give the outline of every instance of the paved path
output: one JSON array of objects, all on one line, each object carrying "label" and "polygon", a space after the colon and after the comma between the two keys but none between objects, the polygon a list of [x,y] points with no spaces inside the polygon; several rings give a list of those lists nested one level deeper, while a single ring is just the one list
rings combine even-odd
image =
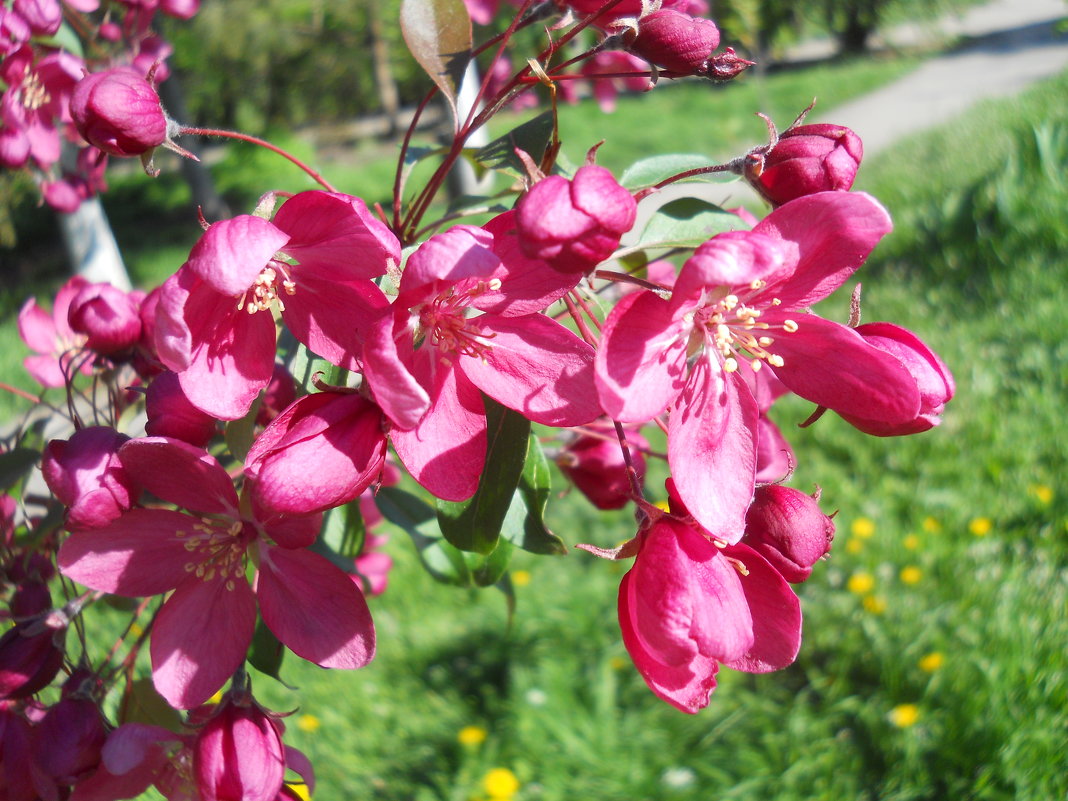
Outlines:
[{"label": "paved path", "polygon": [[[1033,83],[1068,69],[1068,33],[1058,32],[1056,23],[1068,16],[1068,4],[1063,0],[997,0],[969,11],[928,25],[901,26],[876,39],[889,46],[903,47],[962,35],[972,40],[959,48],[927,60],[920,68],[895,82],[847,104],[812,113],[809,122],[822,121],[845,125],[861,135],[866,159],[900,139],[947,122],[983,99],[1013,95]],[[760,206],[760,200],[744,184],[737,182],[723,185],[702,184],[696,191],[711,201],[730,207],[741,205]],[[694,194],[696,185],[674,188],[670,187],[642,202],[640,212],[643,216],[682,194]],[[791,58],[808,59],[832,55],[830,42],[807,42],[790,51]]]}]

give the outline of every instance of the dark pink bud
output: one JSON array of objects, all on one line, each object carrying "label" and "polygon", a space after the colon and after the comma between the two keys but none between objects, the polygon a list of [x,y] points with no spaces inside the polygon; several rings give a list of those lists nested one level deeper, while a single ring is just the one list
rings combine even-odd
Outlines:
[{"label": "dark pink bud", "polygon": [[62,667],[64,654],[63,643],[66,628],[58,616],[48,613],[19,622],[0,637],[0,699],[15,699],[28,697],[49,685]]},{"label": "dark pink bud", "polygon": [[285,751],[282,741],[280,724],[252,702],[242,706],[227,698],[200,731],[194,746],[193,771],[197,787],[204,801],[228,801],[235,798],[244,801],[274,801],[282,788],[285,769]]},{"label": "dark pink bud", "polygon": [[788,582],[797,583],[805,581],[811,573],[812,565],[829,552],[835,529],[833,521],[819,509],[816,499],[796,489],[773,484],[758,487],[746,517],[746,531],[743,541],[763,556]]},{"label": "dark pink bud", "polygon": [[[631,498],[631,488],[620,444],[616,438],[614,426],[597,426],[604,436],[582,435],[563,450],[557,461],[561,470],[590,501],[596,507],[603,510],[622,508]],[[640,448],[648,448],[648,442],[639,434],[630,429],[627,434],[632,460],[640,482],[644,477],[646,464]]]},{"label": "dark pink bud", "polygon": [[52,601],[50,590],[44,582],[37,580],[24,580],[17,587],[10,600],[10,611],[13,618],[18,619],[27,618],[39,615],[51,609]]},{"label": "dark pink bud", "polygon": [[921,339],[907,329],[887,322],[877,322],[858,326],[855,330],[869,344],[892,355],[901,361],[915,380],[920,396],[920,411],[916,418],[906,423],[892,424],[876,420],[868,420],[842,415],[848,422],[864,432],[877,436],[896,436],[922,432],[938,425],[945,405],[955,395],[955,382],[948,367]]},{"label": "dark pink bud", "polygon": [[148,387],[146,394],[146,412],[148,419],[145,426],[146,433],[150,436],[164,436],[179,439],[198,447],[205,447],[216,433],[218,420],[192,405],[182,389],[176,373],[168,371],[157,376]]},{"label": "dark pink bud", "polygon": [[765,158],[763,169],[758,178],[760,191],[775,205],[780,205],[802,196],[824,191],[850,190],[863,155],[862,141],[852,130],[842,126],[827,124],[814,124],[795,127],[785,131]]},{"label": "dark pink bud", "polygon": [[130,438],[108,427],[96,426],[77,431],[68,441],[53,440],[45,447],[42,463],[42,472],[46,482],[57,499],[68,507],[67,523],[70,528],[99,527],[107,524],[129,509],[136,493],[135,484],[127,474],[117,456],[118,448]]},{"label": "dark pink bud", "polygon": [[32,730],[28,721],[6,704],[0,703],[0,797],[6,801],[37,801],[40,797],[34,788],[27,765],[29,764]]},{"label": "dark pink bud", "polygon": [[640,18],[638,34],[628,48],[634,53],[660,68],[685,75],[703,74],[708,60],[712,53],[719,46],[720,34],[714,21],[688,15],[672,9],[662,9]]},{"label": "dark pink bud", "polygon": [[49,36],[57,32],[62,22],[62,8],[57,0],[14,0],[12,8],[29,26],[35,35]]},{"label": "dark pink bud", "polygon": [[47,780],[61,787],[75,784],[92,773],[100,763],[102,749],[106,739],[106,729],[96,702],[72,693],[49,708],[44,717],[34,728],[31,743],[31,758],[35,764],[35,782],[41,791],[41,779]]},{"label": "dark pink bud", "polygon": [[68,321],[73,331],[87,335],[87,347],[105,356],[111,356],[128,350],[136,344],[141,336],[141,323],[138,304],[128,293],[108,283],[94,283],[83,287],[75,297],[68,311]]},{"label": "dark pink bud", "polygon": [[528,257],[544,260],[561,272],[588,272],[614,252],[622,235],[631,229],[636,219],[636,204],[630,192],[619,185],[607,168],[587,164],[577,171],[572,181],[555,174],[536,183],[517,203],[515,220],[520,248]]},{"label": "dark pink bud", "polygon": [[155,89],[145,78],[129,68],[116,68],[86,76],[76,84],[71,98],[70,109],[75,126],[86,141],[104,152],[121,157],[138,156],[151,150],[166,141],[168,122]]}]

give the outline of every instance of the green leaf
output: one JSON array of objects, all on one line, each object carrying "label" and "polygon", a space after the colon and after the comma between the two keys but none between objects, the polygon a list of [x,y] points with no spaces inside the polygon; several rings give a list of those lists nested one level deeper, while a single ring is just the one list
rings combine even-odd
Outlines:
[{"label": "green leaf", "polygon": [[[662,181],[689,170],[711,166],[711,159],[707,156],[696,154],[663,154],[641,160],[628,167],[623,173],[620,179],[621,186],[632,190],[656,185]],[[679,182],[724,183],[724,173],[710,173],[683,179]],[[728,173],[732,179],[736,177]]]},{"label": "green leaf", "polygon": [[400,24],[403,37],[413,56],[442,92],[451,107],[454,119],[458,119],[457,108],[457,95],[467,66],[471,58],[472,32],[471,20],[463,0],[403,0],[400,11]]},{"label": "green leaf", "polygon": [[544,524],[544,513],[551,491],[551,473],[548,461],[536,436],[532,433],[529,438],[527,452],[522,475],[502,531],[502,536],[517,547],[532,553],[551,555],[567,553],[567,547],[561,538],[550,531]]},{"label": "green leaf", "polygon": [[8,490],[24,478],[35,466],[37,462],[41,457],[41,451],[33,449],[18,447],[0,455],[0,490]]},{"label": "green leaf", "polygon": [[247,660],[250,664],[264,674],[272,677],[285,684],[279,674],[285,653],[285,647],[275,636],[265,624],[262,619],[258,619]]},{"label": "green leaf", "polygon": [[493,586],[498,583],[505,574],[510,563],[514,549],[510,542],[501,541],[491,554],[484,556],[467,553],[465,557],[475,585],[481,587]]},{"label": "green leaf", "polygon": [[472,586],[472,578],[463,553],[442,539],[436,523],[437,517],[434,508],[412,494],[394,487],[384,487],[379,490],[375,497],[376,504],[386,520],[404,530],[412,540],[424,569],[436,580],[442,583],[465,587]]},{"label": "green leaf", "polygon": [[327,512],[319,541],[340,557],[347,560],[354,560],[362,550],[366,535],[366,529],[360,509],[360,500],[356,499],[340,507],[334,508]]},{"label": "green leaf", "polygon": [[238,461],[244,462],[255,436],[256,419],[262,402],[262,392],[253,403],[250,409],[243,418],[227,423],[224,429],[224,437],[230,452]]},{"label": "green leaf", "polygon": [[129,686],[128,691],[122,694],[118,715],[118,723],[140,723],[158,726],[174,732],[180,732],[184,729],[182,715],[178,710],[173,709],[170,705],[156,690],[150,677],[145,677],[133,681]]},{"label": "green leaf", "polygon": [[636,244],[628,248],[629,252],[641,250],[656,250],[678,248],[693,248],[703,243],[716,234],[733,230],[745,230],[750,227],[738,216],[704,200],[691,197],[684,197],[669,202],[656,211],[650,219]]},{"label": "green leaf", "polygon": [[337,383],[335,379],[339,368],[310,351],[305,345],[299,343],[288,366],[290,371],[297,383],[307,391],[312,386],[311,382],[316,373],[321,373],[328,383]]},{"label": "green leaf", "polygon": [[486,169],[510,171],[520,177],[526,176],[526,169],[514,150],[518,148],[528,153],[535,162],[539,162],[551,138],[553,127],[553,112],[546,111],[491,142],[472,154],[471,158]]},{"label": "green leaf", "polygon": [[530,422],[517,412],[508,409],[490,398],[483,396],[487,419],[487,454],[478,489],[473,497],[463,502],[437,501],[438,524],[445,538],[459,549],[489,555],[497,546],[503,524],[522,474],[530,431]]}]

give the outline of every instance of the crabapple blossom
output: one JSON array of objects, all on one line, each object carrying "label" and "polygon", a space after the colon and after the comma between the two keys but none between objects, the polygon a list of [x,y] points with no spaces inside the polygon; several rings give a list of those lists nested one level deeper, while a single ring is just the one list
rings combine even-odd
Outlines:
[{"label": "crabapple blossom", "polygon": [[632,52],[660,68],[683,75],[695,75],[707,72],[709,58],[719,45],[720,37],[719,29],[713,21],[698,17],[694,17],[671,8],[663,8],[641,17],[637,35],[628,46]]},{"label": "crabapple blossom", "polygon": [[67,508],[66,523],[71,529],[100,527],[114,520],[129,509],[135,499],[135,482],[118,458],[118,450],[130,438],[107,426],[92,426],[76,432],[67,440],[52,440],[45,449],[42,462],[42,473],[50,489]]},{"label": "crabapple blossom", "polygon": [[765,157],[763,167],[754,185],[761,194],[775,206],[818,192],[850,189],[863,155],[862,140],[851,130],[843,126],[828,124],[813,124],[792,127],[783,133]]},{"label": "crabapple blossom", "polygon": [[[583,434],[566,445],[556,460],[560,469],[589,500],[596,508],[604,510],[623,508],[631,499],[632,488],[620,445],[616,438],[616,432],[611,425],[592,424],[586,428],[590,433]],[[648,449],[648,443],[642,435],[632,429],[625,432],[630,445],[631,459],[639,482],[644,478],[646,467],[642,449]]]},{"label": "crabapple blossom", "polygon": [[200,729],[193,747],[193,772],[199,796],[204,801],[226,801],[239,798],[245,801],[274,801],[282,787],[286,765],[286,755],[280,722],[267,713],[250,699],[238,701],[227,695]]},{"label": "crabapple blossom", "polygon": [[[35,354],[24,358],[24,366],[33,378],[45,387],[61,387],[67,384],[67,372],[71,369],[74,358],[85,345],[86,335],[74,333],[68,321],[68,314],[72,301],[88,283],[82,276],[73,276],[57,292],[51,313],[45,312],[32,297],[25,302],[18,315],[19,335]],[[92,370],[88,360],[81,360],[76,368],[87,375]]]},{"label": "crabapple blossom", "polygon": [[84,286],[74,298],[68,311],[68,321],[73,332],[86,335],[86,347],[104,356],[112,356],[131,349],[140,339],[142,326],[139,311],[140,304],[135,296],[107,283],[97,283]]},{"label": "crabapple blossom", "polygon": [[835,530],[833,520],[819,509],[817,499],[798,490],[780,485],[772,484],[758,487],[746,516],[746,532],[742,542],[758,552],[791,583],[804,582],[810,575],[814,564],[829,553]]},{"label": "crabapple blossom", "polygon": [[71,96],[70,110],[74,125],[88,143],[109,154],[122,157],[138,156],[150,152],[168,138],[168,120],[162,108],[158,94],[149,81],[130,68],[120,67],[88,75],[76,84]]}]

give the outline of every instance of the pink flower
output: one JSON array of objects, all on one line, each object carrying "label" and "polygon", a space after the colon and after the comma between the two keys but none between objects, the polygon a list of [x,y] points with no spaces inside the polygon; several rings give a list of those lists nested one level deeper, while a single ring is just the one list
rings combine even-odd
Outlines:
[{"label": "pink flower", "polygon": [[67,506],[66,523],[72,529],[101,527],[113,521],[129,509],[135,499],[135,482],[118,459],[118,450],[130,438],[106,426],[93,426],[76,431],[69,440],[51,440],[46,447],[42,461],[42,473],[49,488],[60,502]]},{"label": "pink flower", "polygon": [[593,165],[586,165],[577,170],[572,180],[554,174],[536,183],[517,203],[515,219],[519,244],[526,256],[544,261],[562,272],[587,273],[611,255],[619,245],[620,237],[633,226],[636,218],[636,203],[631,193],[619,185],[607,169]]},{"label": "pink flower", "polygon": [[84,285],[71,302],[68,314],[68,321],[73,332],[86,335],[86,347],[106,356],[112,356],[131,349],[136,345],[141,335],[141,324],[138,299],[125,291],[106,283]]},{"label": "pink flower", "polygon": [[744,545],[726,546],[710,541],[708,533],[682,519],[666,516],[639,535],[640,546],[633,566],[620,583],[618,603],[619,618],[624,643],[643,679],[656,695],[682,711],[692,714],[707,705],[720,663],[745,672],[767,672],[783,668],[795,660],[801,641],[801,614],[798,600],[787,582],[759,554]]},{"label": "pink flower", "polygon": [[[27,357],[23,364],[32,377],[45,387],[64,387],[70,374],[74,357],[80,352],[87,338],[73,331],[68,321],[68,311],[73,300],[88,282],[80,276],[75,276],[67,281],[58,291],[50,314],[42,309],[32,297],[27,300],[19,312],[18,325],[21,338],[36,355]],[[86,374],[92,372],[88,360],[81,360],[76,369]]]},{"label": "pink flower", "polygon": [[68,102],[73,87],[82,74],[83,62],[65,51],[45,56],[35,63],[34,52],[27,44],[5,58],[0,67],[0,78],[8,87],[0,100],[0,119],[3,123],[0,133],[0,163],[10,168],[22,167],[30,158],[43,170],[59,161],[61,140],[57,126],[70,121]]},{"label": "pink flower", "polygon": [[[545,282],[523,271],[531,264],[520,260],[503,263],[493,251],[494,236],[482,228],[457,226],[428,240],[409,258],[392,308],[383,313],[369,334],[364,351],[365,377],[375,398],[394,426],[390,436],[398,454],[415,479],[439,498],[461,501],[475,493],[484,462],[486,421],[481,392],[537,423],[561,426],[581,425],[601,414],[592,383],[593,349],[555,321],[536,312],[545,305]],[[548,284],[554,287],[560,283],[550,275]],[[546,274],[555,272],[541,263]]]},{"label": "pink flower", "polygon": [[681,270],[668,301],[649,291],[626,296],[607,318],[597,359],[598,389],[607,414],[623,422],[644,422],[668,410],[669,462],[679,494],[701,526],[724,542],[738,542],[754,487],[760,410],[742,371],[769,369],[794,393],[844,414],[894,425],[915,419],[921,406],[916,383],[901,361],[869,344],[852,329],[806,311],[847,279],[891,226],[887,213],[876,201],[864,194],[831,192],[803,197],[776,210],[752,230],[720,234],[700,247]]},{"label": "pink flower", "polygon": [[[161,508],[133,509],[103,528],[73,534],[60,549],[58,560],[65,575],[89,587],[130,597],[150,596],[173,590],[156,618],[150,650],[155,687],[175,708],[190,709],[202,703],[224,684],[243,660],[252,638],[257,608],[269,629],[296,654],[323,667],[358,668],[369,662],[374,654],[374,628],[363,596],[340,569],[306,548],[317,539],[321,517],[262,517],[244,515],[231,478],[212,456],[183,442],[159,437],[129,441],[119,452],[123,464],[154,496],[188,510],[191,514]],[[254,591],[245,579],[246,561],[251,553],[257,567]]]},{"label": "pink flower", "polygon": [[164,794],[168,799],[190,799],[195,791],[192,782],[174,781],[176,774],[174,763],[191,761],[189,735],[180,735],[158,726],[135,723],[124,723],[109,733],[101,751],[101,761],[93,774],[78,782],[71,796],[71,801],[111,801],[118,799],[138,797],[154,784],[160,788],[168,781],[185,786],[186,795]]},{"label": "pink flower", "polygon": [[155,89],[146,79],[130,68],[116,68],[88,75],[75,86],[71,97],[70,110],[75,127],[88,143],[109,154],[122,157],[138,156],[153,150],[168,138],[168,122]]},{"label": "pink flower", "polygon": [[145,432],[152,437],[164,436],[182,440],[196,447],[205,447],[218,430],[218,420],[192,405],[182,390],[178,377],[175,373],[167,371],[156,376],[148,386],[145,397],[145,409],[147,417]]},{"label": "pink flower", "polygon": [[96,701],[74,690],[67,694],[72,683],[81,684],[81,674],[77,671],[68,682],[61,700],[49,708],[42,720],[34,727],[31,742],[31,769],[35,787],[42,798],[60,798],[60,788],[76,784],[92,774],[100,763],[102,748],[106,739],[105,724]]},{"label": "pink flower", "polygon": [[58,616],[47,612],[18,622],[0,637],[0,700],[23,698],[32,695],[49,685],[62,667],[64,658],[63,639],[67,629]]},{"label": "pink flower", "polygon": [[[564,448],[557,459],[557,464],[561,470],[590,501],[596,508],[604,510],[622,508],[631,500],[632,494],[630,481],[626,468],[621,447],[613,425],[594,424],[586,428],[592,432],[578,437]],[[646,465],[641,448],[648,448],[648,443],[635,429],[626,431],[632,461],[640,481],[644,478]]]},{"label": "pink flower", "polygon": [[238,419],[247,412],[256,396],[272,380],[275,360],[275,325],[270,310],[276,305],[293,335],[317,354],[346,369],[358,370],[364,331],[375,313],[387,306],[385,296],[369,279],[385,273],[388,264],[400,262],[400,244],[387,227],[373,216],[360,198],[311,190],[294,196],[282,206],[271,222],[256,216],[242,216],[212,225],[191,252],[188,262],[164,284],[157,312],[157,343],[160,359],[180,376],[183,390],[196,407],[223,420]]},{"label": "pink flower", "polygon": [[794,199],[819,192],[850,189],[863,155],[862,141],[854,132],[846,127],[829,124],[814,124],[794,127],[784,132],[766,157],[763,169],[756,182],[756,189],[774,205],[780,205]]}]

